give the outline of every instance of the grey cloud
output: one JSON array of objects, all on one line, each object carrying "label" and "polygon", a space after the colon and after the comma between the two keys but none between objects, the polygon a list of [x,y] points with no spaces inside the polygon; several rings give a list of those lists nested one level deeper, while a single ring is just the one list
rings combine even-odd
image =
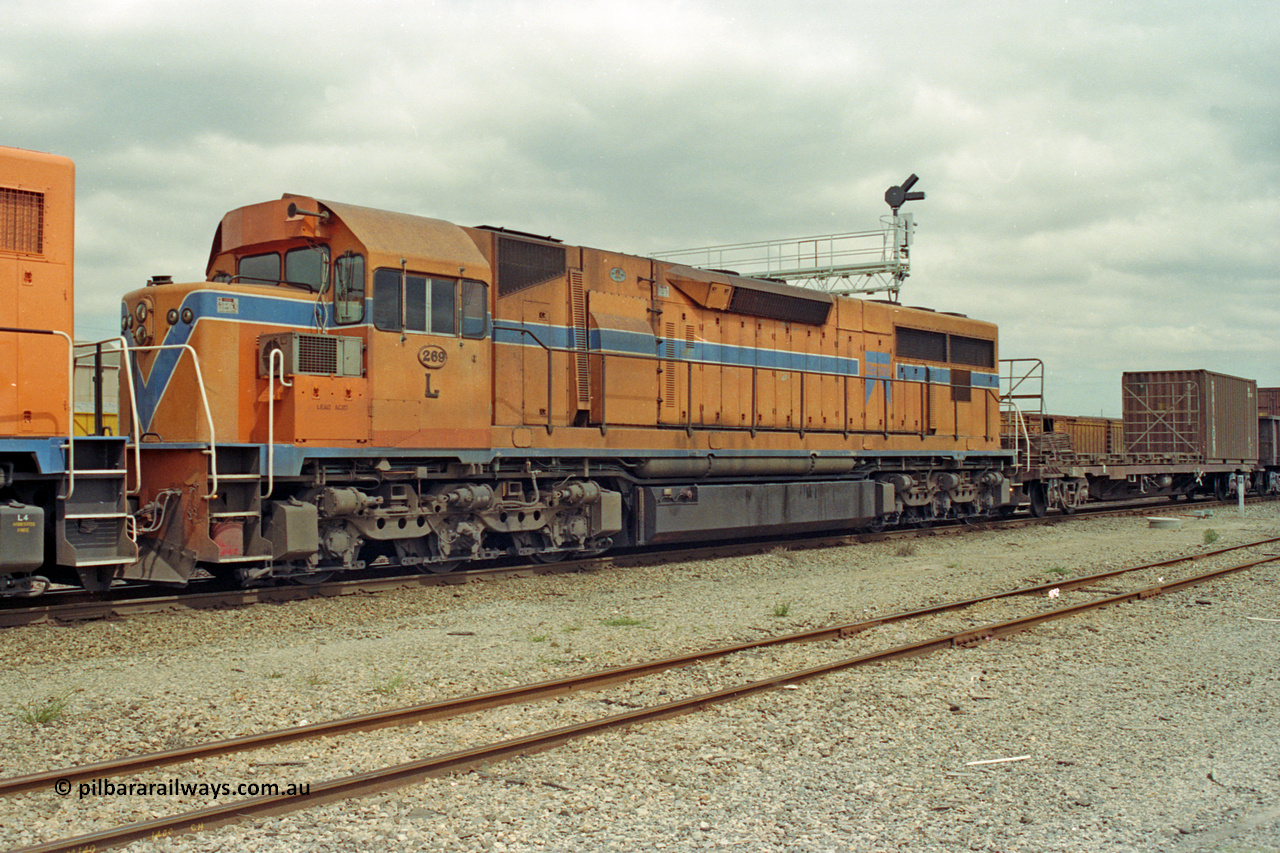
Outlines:
[{"label": "grey cloud", "polygon": [[920,227],[905,301],[992,319],[1002,326],[1002,355],[1044,355],[1059,409],[1084,411],[1130,367],[1211,367],[1280,385],[1267,341],[1273,338],[1280,248],[1280,135],[1280,21],[1261,3],[1168,2],[1157,7],[1108,3],[811,2],[779,12],[775,3],[625,2],[311,3],[305,7],[236,3],[38,4],[17,0],[0,38],[0,143],[68,153],[80,166],[78,301],[88,331],[115,328],[118,294],[156,272],[199,278],[213,230],[225,210],[291,191],[479,224],[504,225],[633,252],[875,227],[884,214],[883,189],[916,171],[929,198],[914,207]]}]

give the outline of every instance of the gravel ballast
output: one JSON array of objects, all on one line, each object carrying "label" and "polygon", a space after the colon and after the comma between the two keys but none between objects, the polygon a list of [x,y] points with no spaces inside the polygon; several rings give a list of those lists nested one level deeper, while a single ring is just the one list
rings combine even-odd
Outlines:
[{"label": "gravel ballast", "polygon": [[[1088,613],[1003,640],[840,674],[379,795],[201,833],[130,845],[131,851],[441,850],[452,851],[707,850],[1276,851],[1280,840],[1280,564],[1269,564],[1186,591]],[[520,684],[831,624],[1280,535],[1280,510],[1271,504],[1184,520],[1180,529],[1150,529],[1144,517],[1073,521],[1045,528],[763,554],[704,562],[514,579],[220,611],[174,612],[72,626],[38,626],[0,631],[0,775],[11,776]],[[765,650],[669,673],[605,692],[504,708],[470,718],[378,731],[152,771],[134,782],[303,785],[622,711],[903,642],[910,629],[887,625],[847,641]],[[210,794],[112,795],[74,788],[66,797],[49,790],[0,800],[0,848],[17,847],[225,801]],[[66,700],[61,717],[46,723],[23,721],[54,697]],[[1178,566],[1169,579],[1196,571]]]}]

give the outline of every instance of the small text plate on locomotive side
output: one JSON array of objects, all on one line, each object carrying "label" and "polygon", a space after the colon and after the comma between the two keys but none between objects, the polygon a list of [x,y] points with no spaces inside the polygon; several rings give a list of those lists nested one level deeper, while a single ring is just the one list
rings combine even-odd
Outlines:
[{"label": "small text plate on locomotive side", "polygon": [[417,357],[420,363],[425,367],[430,369],[434,369],[442,367],[446,364],[448,357],[446,350],[441,346],[435,345],[427,345],[422,347],[418,350]]}]

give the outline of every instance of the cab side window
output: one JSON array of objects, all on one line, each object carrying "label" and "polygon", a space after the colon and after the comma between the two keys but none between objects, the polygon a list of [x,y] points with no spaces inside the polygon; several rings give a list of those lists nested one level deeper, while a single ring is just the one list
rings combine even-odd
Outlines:
[{"label": "cab side window", "polygon": [[435,278],[400,270],[383,268],[376,271],[374,277],[373,317],[375,328],[385,331],[413,332],[455,336],[458,332],[458,296],[459,284],[456,280]]},{"label": "cab side window", "polygon": [[336,259],[335,270],[334,320],[336,324],[355,324],[363,321],[365,313],[365,260],[363,256],[349,252]]},{"label": "cab side window", "polygon": [[483,283],[478,281],[466,280],[461,283],[462,301],[461,307],[462,329],[462,336],[468,338],[484,338],[488,333],[488,287]]}]

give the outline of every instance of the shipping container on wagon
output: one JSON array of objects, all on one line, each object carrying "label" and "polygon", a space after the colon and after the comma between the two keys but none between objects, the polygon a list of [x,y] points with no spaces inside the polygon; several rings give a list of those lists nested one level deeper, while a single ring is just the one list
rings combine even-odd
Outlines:
[{"label": "shipping container on wagon", "polygon": [[1258,388],[1258,404],[1259,414],[1280,417],[1280,388],[1274,387],[1270,388]]},{"label": "shipping container on wagon", "polygon": [[1271,468],[1280,466],[1280,415],[1260,415],[1258,419],[1259,423],[1259,463],[1263,466]]},{"label": "shipping container on wagon", "polygon": [[1252,463],[1258,459],[1257,390],[1256,381],[1203,370],[1125,372],[1122,377],[1122,404],[1126,450],[1132,456],[1159,456],[1213,463]]}]

